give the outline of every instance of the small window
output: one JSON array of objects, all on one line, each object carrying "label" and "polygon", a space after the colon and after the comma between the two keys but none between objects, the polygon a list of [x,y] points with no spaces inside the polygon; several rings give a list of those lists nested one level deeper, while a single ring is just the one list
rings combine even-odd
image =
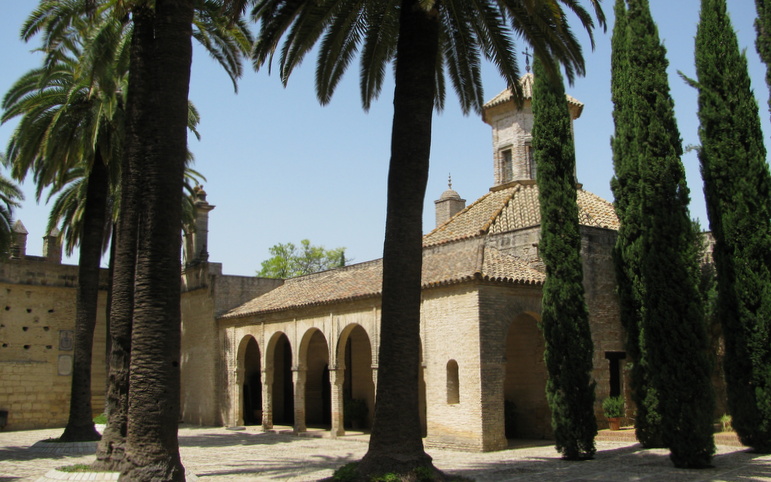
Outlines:
[{"label": "small window", "polygon": [[530,141],[526,141],[524,148],[525,148],[526,164],[529,170],[529,178],[532,180],[536,180],[537,170],[537,166],[534,157],[532,145]]},{"label": "small window", "polygon": [[447,364],[447,404],[459,404],[459,388],[458,365],[455,360],[450,360]]},{"label": "small window", "polygon": [[502,183],[510,182],[513,178],[513,166],[512,149],[506,149],[501,151],[500,155],[501,157],[501,177]]}]

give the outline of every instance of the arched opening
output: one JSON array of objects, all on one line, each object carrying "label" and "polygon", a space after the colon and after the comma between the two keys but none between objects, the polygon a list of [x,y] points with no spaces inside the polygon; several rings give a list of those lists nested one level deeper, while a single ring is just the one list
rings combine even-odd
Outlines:
[{"label": "arched opening", "polygon": [[292,358],[291,347],[288,339],[285,334],[281,334],[275,343],[273,350],[273,355],[272,359],[273,367],[272,402],[273,424],[282,425],[294,425],[294,403],[292,373]]},{"label": "arched opening", "polygon": [[506,438],[549,438],[552,434],[550,412],[545,394],[547,372],[543,358],[544,352],[544,341],[536,319],[531,314],[521,313],[510,324],[505,342],[506,371],[504,385],[504,407]]},{"label": "arched opening", "polygon": [[244,372],[243,373],[243,410],[242,417],[245,425],[260,425],[262,422],[262,392],[261,369],[261,354],[256,340],[250,336],[244,352],[243,363]]},{"label": "arched opening", "polygon": [[458,404],[460,401],[459,378],[458,371],[458,364],[454,359],[447,362],[446,371],[446,390],[447,404]]},{"label": "arched opening", "polygon": [[366,429],[370,427],[374,410],[375,389],[372,374],[372,352],[369,338],[365,330],[357,324],[341,339],[342,349],[341,357],[344,361],[345,370],[343,385],[343,405],[344,427],[354,429]]},{"label": "arched opening", "polygon": [[306,368],[305,395],[306,425],[329,428],[331,424],[331,398],[329,368],[329,354],[328,343],[322,332],[315,329],[306,347],[305,362]]}]

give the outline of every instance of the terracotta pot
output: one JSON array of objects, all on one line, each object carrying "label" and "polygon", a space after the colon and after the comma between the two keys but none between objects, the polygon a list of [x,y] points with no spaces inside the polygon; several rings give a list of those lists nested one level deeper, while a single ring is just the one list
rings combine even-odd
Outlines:
[{"label": "terracotta pot", "polygon": [[612,430],[620,430],[621,418],[619,417],[616,417],[612,418],[608,418],[609,425],[609,429]]}]

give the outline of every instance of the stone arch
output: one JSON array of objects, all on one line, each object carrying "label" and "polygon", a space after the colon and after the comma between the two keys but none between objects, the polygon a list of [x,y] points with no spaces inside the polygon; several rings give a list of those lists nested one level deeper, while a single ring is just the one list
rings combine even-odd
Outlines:
[{"label": "stone arch", "polygon": [[504,343],[505,365],[504,390],[504,407],[506,434],[507,438],[547,438],[551,436],[551,417],[545,393],[547,372],[544,360],[544,340],[538,324],[540,318],[538,314],[530,312],[521,312],[509,324]]},{"label": "stone arch", "polygon": [[294,425],[294,400],[292,370],[292,348],[288,336],[280,331],[273,334],[269,342],[266,357],[266,368],[270,375],[266,381],[269,392],[268,403],[270,407],[271,420],[265,420],[264,425],[272,426],[273,424],[284,425]]},{"label": "stone arch", "polygon": [[318,426],[327,428],[331,427],[331,397],[329,363],[329,347],[326,337],[318,328],[312,328],[305,333],[301,342],[299,352],[300,358],[299,362],[300,370],[304,371],[304,393],[301,394],[304,400],[305,425]]},{"label": "stone arch", "polygon": [[[354,428],[370,428],[374,412],[375,388],[372,365],[372,346],[369,335],[360,324],[352,324],[347,326],[342,330],[337,347],[337,368],[344,370],[342,382],[342,390],[344,426]],[[353,420],[349,407],[347,421],[345,405],[351,405],[363,403],[367,408],[365,420]],[[359,423],[363,423],[364,427],[358,427]]]},{"label": "stone arch", "polygon": [[246,425],[258,425],[262,423],[262,367],[261,352],[256,339],[251,335],[246,335],[240,342],[238,350],[237,386],[240,391],[240,396],[236,398],[238,423]]}]

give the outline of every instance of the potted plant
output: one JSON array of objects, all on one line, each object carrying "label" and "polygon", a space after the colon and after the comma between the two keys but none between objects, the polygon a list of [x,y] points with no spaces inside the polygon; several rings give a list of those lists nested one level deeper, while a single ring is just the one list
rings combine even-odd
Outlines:
[{"label": "potted plant", "polygon": [[620,420],[625,414],[625,403],[623,397],[619,396],[609,397],[604,400],[602,404],[604,414],[608,419],[610,430],[620,430]]}]

